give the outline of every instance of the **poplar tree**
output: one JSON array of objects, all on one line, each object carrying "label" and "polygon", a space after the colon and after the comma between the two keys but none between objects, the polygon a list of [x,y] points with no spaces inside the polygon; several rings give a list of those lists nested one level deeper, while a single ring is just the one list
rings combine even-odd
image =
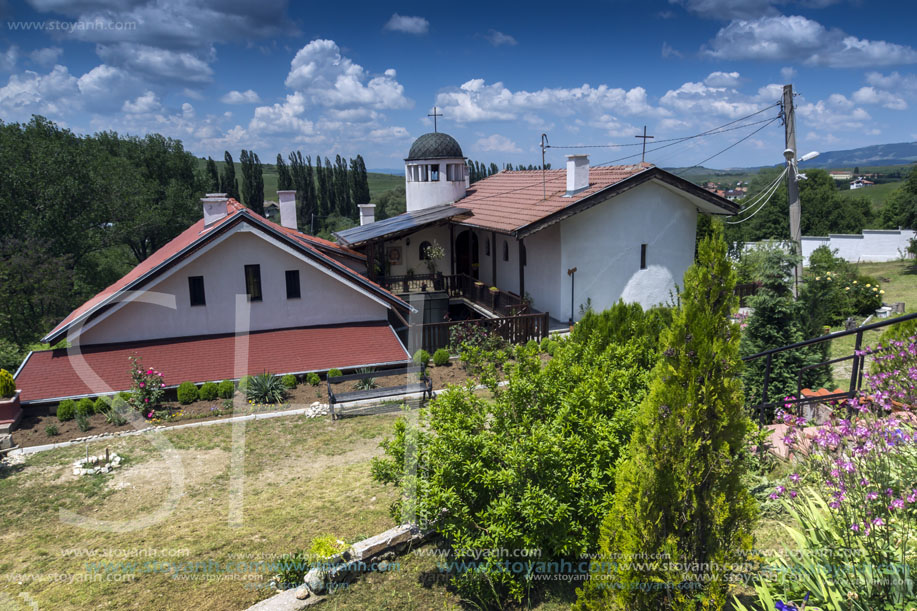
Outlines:
[{"label": "poplar tree", "polygon": [[333,167],[328,157],[325,157],[323,171],[325,176],[323,198],[326,201],[325,216],[335,213],[337,210],[337,196],[335,191],[334,176],[334,172]]},{"label": "poplar tree", "polygon": [[354,200],[356,204],[365,204],[369,203],[371,199],[371,195],[368,182],[368,176],[366,166],[363,157],[358,154],[355,161],[356,172],[354,178]]},{"label": "poplar tree", "polygon": [[240,157],[240,161],[242,173],[242,188],[245,205],[257,214],[264,215],[264,206],[263,167],[256,153],[250,151],[242,150]]},{"label": "poplar tree", "polygon": [[278,190],[290,190],[294,188],[294,183],[291,175],[283,159],[282,155],[278,153],[276,161],[276,165],[278,177]]},{"label": "poplar tree", "polygon": [[303,157],[301,152],[289,153],[290,173],[293,187],[297,192],[297,215],[300,227],[312,227],[313,215],[318,214],[315,186],[315,177],[311,163],[311,157]]},{"label": "poplar tree", "polygon": [[726,601],[730,566],[744,561],[753,546],[752,529],[756,514],[756,504],[741,480],[748,464],[745,434],[750,424],[743,410],[739,326],[729,318],[739,305],[733,291],[737,278],[729,262],[722,227],[719,223],[699,247],[698,259],[685,274],[681,303],[670,326],[661,336],[663,355],[654,368],[649,393],[639,407],[627,458],[617,471],[614,505],[603,524],[600,541],[602,559],[585,588],[579,591],[578,609],[615,609],[635,611],[722,609]]},{"label": "poplar tree", "polygon": [[229,151],[225,151],[224,156],[224,165],[223,172],[220,179],[220,192],[226,193],[229,198],[239,200],[240,196],[238,186],[235,175],[235,170],[233,158]]},{"label": "poplar tree", "polygon": [[219,174],[214,160],[208,156],[206,167],[206,174],[205,179],[207,182],[207,191],[211,193],[219,192],[221,187]]}]

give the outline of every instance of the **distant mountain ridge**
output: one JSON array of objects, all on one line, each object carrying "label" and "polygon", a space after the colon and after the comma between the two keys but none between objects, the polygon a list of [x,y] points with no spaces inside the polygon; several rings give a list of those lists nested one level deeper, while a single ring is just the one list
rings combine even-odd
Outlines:
[{"label": "distant mountain ridge", "polygon": [[902,142],[900,143],[882,144],[846,150],[824,152],[814,159],[800,164],[805,167],[829,169],[839,169],[869,166],[900,165],[917,162],[917,142]]}]

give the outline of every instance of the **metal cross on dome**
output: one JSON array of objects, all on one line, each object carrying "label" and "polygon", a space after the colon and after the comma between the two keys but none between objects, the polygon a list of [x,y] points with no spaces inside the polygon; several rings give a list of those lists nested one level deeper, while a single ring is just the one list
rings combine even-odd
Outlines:
[{"label": "metal cross on dome", "polygon": [[433,117],[434,119],[434,132],[437,132],[437,117],[440,117],[444,115],[440,114],[437,114],[437,107],[435,106],[433,107],[433,111],[432,113],[427,115],[429,117]]}]

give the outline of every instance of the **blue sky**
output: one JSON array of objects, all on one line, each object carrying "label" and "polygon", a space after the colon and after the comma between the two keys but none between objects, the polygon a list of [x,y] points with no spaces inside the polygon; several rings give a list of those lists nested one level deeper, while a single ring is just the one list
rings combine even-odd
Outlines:
[{"label": "blue sky", "polygon": [[[414,138],[433,129],[428,114],[435,104],[443,114],[438,128],[457,137],[467,157],[487,162],[540,163],[539,134],[546,132],[552,146],[633,144],[645,124],[658,141],[695,134],[742,118],[779,100],[783,83],[795,84],[799,149],[803,152],[917,140],[917,41],[917,12],[906,2],[851,0],[608,0],[598,3],[438,3],[285,2],[281,0],[188,2],[181,0],[0,0],[0,120],[13,123],[39,113],[77,132],[162,133],[182,140],[190,152],[222,158],[223,150],[254,149],[265,162],[295,149],[309,155],[363,155],[369,168],[399,168]],[[647,154],[647,160],[665,166],[694,165],[747,135],[748,139],[704,164],[711,168],[781,163],[784,131],[777,121],[748,136],[764,123],[686,142]],[[594,164],[633,154],[633,148],[588,149]],[[549,149],[548,161],[559,167],[569,149]],[[775,107],[736,125],[777,116]]]}]

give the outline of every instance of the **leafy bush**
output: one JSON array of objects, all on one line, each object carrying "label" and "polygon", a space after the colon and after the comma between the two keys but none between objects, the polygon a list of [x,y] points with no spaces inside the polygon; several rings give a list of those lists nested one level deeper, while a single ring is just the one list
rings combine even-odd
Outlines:
[{"label": "leafy bush", "polygon": [[547,352],[547,350],[548,344],[552,341],[551,336],[547,335],[541,340],[540,344],[540,348],[542,352]]},{"label": "leafy bush", "polygon": [[207,382],[202,385],[199,391],[199,398],[204,401],[212,401],[218,398],[219,392],[219,385],[213,382]]},{"label": "leafy bush", "polygon": [[10,372],[5,369],[0,369],[0,398],[7,398],[11,397],[15,394],[16,388],[15,380]]},{"label": "leafy bush", "polygon": [[238,389],[241,393],[246,394],[249,385],[253,377],[254,376],[247,375],[240,377],[238,384]]},{"label": "leafy bush", "polygon": [[[584,315],[572,329],[571,338],[575,341],[583,342],[587,337],[596,336],[602,346],[614,343],[623,343],[630,337],[637,335],[658,339],[659,335],[672,322],[673,310],[667,307],[657,307],[644,312],[639,303],[626,303],[621,300],[605,311],[597,313],[590,309],[585,311]],[[548,340],[548,346],[553,340]]]},{"label": "leafy bush", "polygon": [[[743,410],[739,349],[739,328],[729,318],[739,304],[734,292],[736,276],[729,263],[722,227],[716,223],[710,236],[701,241],[696,262],[686,271],[680,305],[669,328],[662,333],[663,357],[654,366],[649,392],[639,408],[626,460],[617,468],[613,509],[607,513],[602,528],[601,557],[578,601],[579,609],[625,609],[634,611],[723,609],[732,576],[727,568],[742,562],[752,548],[751,532],[756,513],[755,502],[741,480],[749,459],[743,439],[751,426]],[[668,588],[644,588],[646,584],[672,585]],[[690,582],[691,588],[677,587]]]},{"label": "leafy bush", "polygon": [[181,404],[186,405],[194,402],[199,399],[199,391],[196,385],[189,381],[185,381],[178,386],[177,393],[177,399]]},{"label": "leafy bush", "polygon": [[50,425],[46,425],[45,430],[46,435],[50,437],[51,436],[55,436],[59,435],[59,431],[57,427],[52,424],[48,424]]},{"label": "leafy bush", "polygon": [[117,426],[122,426],[128,423],[125,415],[130,411],[130,406],[126,403],[117,398],[112,403],[112,405],[103,412],[107,423]]},{"label": "leafy bush", "polygon": [[[440,393],[421,414],[417,426],[402,418],[396,422],[394,438],[383,443],[384,457],[373,460],[372,473],[377,481],[403,486],[413,493],[402,495],[393,507],[393,516],[399,523],[407,516],[416,516],[422,528],[432,528],[449,543],[458,561],[469,559],[478,550],[538,548],[541,562],[570,558],[596,550],[600,522],[611,506],[615,468],[631,434],[635,408],[646,392],[648,372],[658,356],[653,342],[636,336],[625,343],[602,346],[594,337],[566,344],[549,363],[543,364],[535,347],[518,346],[513,352],[513,363],[507,366],[508,386],[498,386],[490,373],[481,378],[494,395],[492,401],[475,395],[470,387],[452,387]],[[506,571],[501,557],[478,557],[480,568],[455,575],[453,579],[460,592],[483,608],[492,608],[507,598],[522,602],[528,589],[536,584],[537,575]],[[469,347],[463,353],[495,354]]]},{"label": "leafy bush", "polygon": [[235,391],[235,386],[232,380],[225,380],[220,382],[218,386],[218,396],[223,399],[232,399]]},{"label": "leafy bush", "polygon": [[450,354],[448,350],[441,348],[434,352],[433,357],[433,362],[435,366],[440,367],[444,366],[448,364],[450,360]]},{"label": "leafy bush", "polygon": [[139,357],[131,356],[131,393],[128,400],[133,409],[148,415],[159,408],[164,394],[164,378],[160,372],[148,367],[144,367]]},{"label": "leafy bush", "polygon": [[[308,383],[312,386],[317,386],[322,382],[320,377],[317,373],[313,372],[307,375],[306,379]],[[329,374],[330,376],[330,371]]]},{"label": "leafy bush", "polygon": [[87,432],[90,428],[90,424],[88,416],[84,413],[78,412],[75,417],[78,427],[81,432]]},{"label": "leafy bush", "polygon": [[75,416],[88,416],[94,413],[94,403],[91,399],[87,398],[82,398],[76,403],[75,410]]},{"label": "leafy bush", "polygon": [[57,418],[61,421],[65,421],[72,420],[75,415],[76,406],[73,400],[69,399],[65,399],[58,404],[57,411]]},{"label": "leafy bush", "polygon": [[285,388],[290,389],[294,389],[297,387],[298,383],[296,376],[291,374],[287,374],[282,377],[282,382]]},{"label": "leafy bush", "polygon": [[547,344],[545,351],[548,355],[553,357],[557,349],[560,345],[559,340],[550,340]]},{"label": "leafy bush", "polygon": [[329,370],[327,374],[328,377],[338,377],[342,375],[343,375],[341,370],[336,368],[332,368],[334,369]]},{"label": "leafy bush", "polygon": [[270,373],[265,372],[256,376],[251,377],[245,391],[247,399],[255,403],[273,404],[280,403],[284,400],[286,392],[284,385],[281,379]]},{"label": "leafy bush", "polygon": [[93,412],[97,414],[101,414],[106,412],[111,404],[112,398],[104,396],[100,396],[96,398],[93,404]]},{"label": "leafy bush", "polygon": [[470,346],[481,347],[487,351],[493,351],[506,347],[506,342],[499,335],[493,332],[478,321],[466,321],[450,327],[450,331],[449,350],[455,353],[460,353],[463,348]]},{"label": "leafy bush", "polygon": [[414,353],[413,358],[413,362],[418,365],[428,365],[431,359],[431,355],[427,351],[423,349],[419,349]]}]

